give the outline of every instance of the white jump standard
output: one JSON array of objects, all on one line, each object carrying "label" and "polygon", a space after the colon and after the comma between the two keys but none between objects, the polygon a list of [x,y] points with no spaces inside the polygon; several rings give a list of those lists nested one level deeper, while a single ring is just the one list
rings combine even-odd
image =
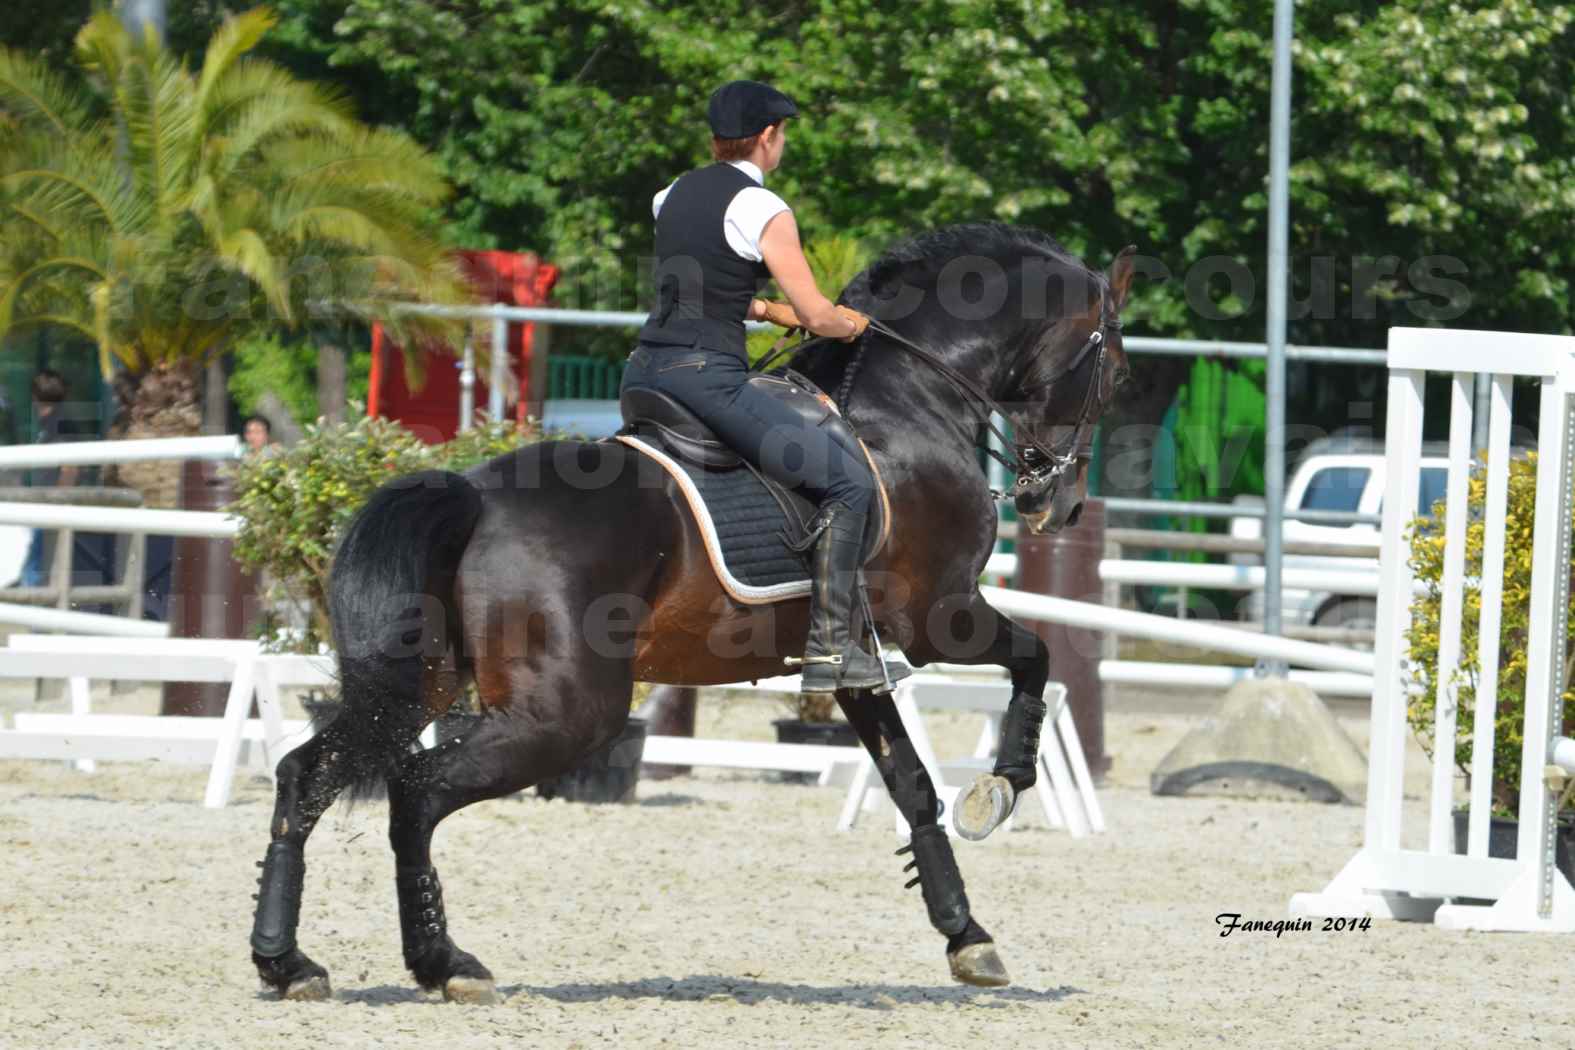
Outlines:
[{"label": "white jump standard", "polygon": [[[1561,795],[1575,770],[1575,742],[1561,735],[1575,475],[1575,338],[1491,332],[1397,328],[1390,331],[1386,457],[1390,487],[1384,513],[1364,845],[1321,893],[1296,894],[1290,901],[1291,915],[1338,916],[1362,914],[1403,919],[1428,919],[1450,929],[1575,931],[1575,890],[1554,865],[1556,818]],[[1429,372],[1453,373],[1433,774],[1426,850],[1400,847],[1407,702],[1404,636],[1411,617],[1412,582],[1405,531],[1417,502],[1425,381]],[[1517,859],[1487,856],[1504,561],[1512,384],[1516,376],[1538,379],[1541,397]],[[1465,575],[1466,495],[1471,462],[1472,396],[1477,369],[1493,367],[1481,595],[1481,619],[1467,854],[1454,854],[1452,793],[1456,748],[1456,674],[1459,664]],[[1493,901],[1485,907],[1448,902],[1463,897]]]}]

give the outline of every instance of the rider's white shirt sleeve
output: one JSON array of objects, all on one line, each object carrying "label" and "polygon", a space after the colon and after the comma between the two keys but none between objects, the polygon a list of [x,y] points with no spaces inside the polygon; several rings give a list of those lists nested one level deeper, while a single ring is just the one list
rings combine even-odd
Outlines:
[{"label": "rider's white shirt sleeve", "polygon": [[764,260],[759,245],[760,237],[768,221],[781,212],[790,210],[789,205],[778,195],[762,186],[753,186],[741,190],[731,201],[724,217],[724,234],[729,247],[742,258],[757,262]]}]

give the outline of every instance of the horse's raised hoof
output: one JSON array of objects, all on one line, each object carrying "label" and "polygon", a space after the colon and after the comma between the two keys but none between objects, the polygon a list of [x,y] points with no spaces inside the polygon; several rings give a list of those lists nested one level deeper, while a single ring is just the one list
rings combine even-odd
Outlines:
[{"label": "horse's raised hoof", "polygon": [[1015,806],[1016,792],[1010,782],[997,774],[980,775],[958,799],[953,816],[953,824],[958,836],[971,841],[981,841],[1007,819]]},{"label": "horse's raised hoof", "polygon": [[326,975],[311,975],[290,982],[281,994],[282,1000],[301,1002],[326,1001],[332,997],[330,982]]},{"label": "horse's raised hoof", "polygon": [[993,943],[979,943],[966,946],[948,954],[948,961],[953,978],[963,984],[980,987],[1003,987],[1010,984],[1010,979]]},{"label": "horse's raised hoof", "polygon": [[491,978],[485,978],[465,976],[452,976],[443,985],[443,994],[445,1001],[473,1005],[494,1005],[500,1001],[494,982]]}]

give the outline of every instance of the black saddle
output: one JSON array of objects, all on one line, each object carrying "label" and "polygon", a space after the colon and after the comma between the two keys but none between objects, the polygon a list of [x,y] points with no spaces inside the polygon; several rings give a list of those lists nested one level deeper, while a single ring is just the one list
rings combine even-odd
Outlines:
[{"label": "black saddle", "polygon": [[[681,464],[702,495],[722,541],[727,565],[741,581],[766,583],[807,578],[807,555],[795,547],[805,542],[818,506],[803,494],[767,477],[731,448],[681,402],[652,387],[634,386],[624,389],[619,402],[624,425],[618,432],[643,438]],[[805,376],[787,368],[751,375],[746,381],[793,408],[808,425],[823,428],[856,459],[869,461],[851,425],[836,411],[829,396]],[[878,493],[866,522],[864,560],[871,558],[884,528],[885,502]],[[767,544],[760,535],[763,512],[781,524],[780,539]]]}]

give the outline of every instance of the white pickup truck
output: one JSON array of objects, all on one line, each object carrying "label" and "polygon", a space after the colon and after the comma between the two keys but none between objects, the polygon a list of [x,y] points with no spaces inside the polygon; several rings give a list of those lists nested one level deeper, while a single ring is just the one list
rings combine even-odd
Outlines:
[{"label": "white pickup truck", "polygon": [[[1346,441],[1314,443],[1302,456],[1288,480],[1285,492],[1285,510],[1312,510],[1381,515],[1386,484],[1384,455],[1381,444]],[[1318,590],[1282,588],[1282,618],[1283,624],[1370,629],[1375,625],[1376,603],[1373,597]],[[1344,543],[1377,541],[1379,526],[1359,523],[1340,525],[1305,522],[1286,518],[1282,534],[1286,542]],[[1429,514],[1434,503],[1445,495],[1448,456],[1442,446],[1424,445],[1417,514]],[[1282,560],[1284,569],[1335,570],[1378,573],[1378,558],[1329,557],[1287,553]],[[1231,536],[1257,539],[1263,535],[1263,519],[1252,517],[1231,518]],[[1263,592],[1250,592],[1241,611],[1245,619],[1262,622],[1264,609]],[[1232,555],[1232,563],[1262,565],[1261,555]],[[1263,506],[1261,498],[1237,497],[1239,503]]]}]

